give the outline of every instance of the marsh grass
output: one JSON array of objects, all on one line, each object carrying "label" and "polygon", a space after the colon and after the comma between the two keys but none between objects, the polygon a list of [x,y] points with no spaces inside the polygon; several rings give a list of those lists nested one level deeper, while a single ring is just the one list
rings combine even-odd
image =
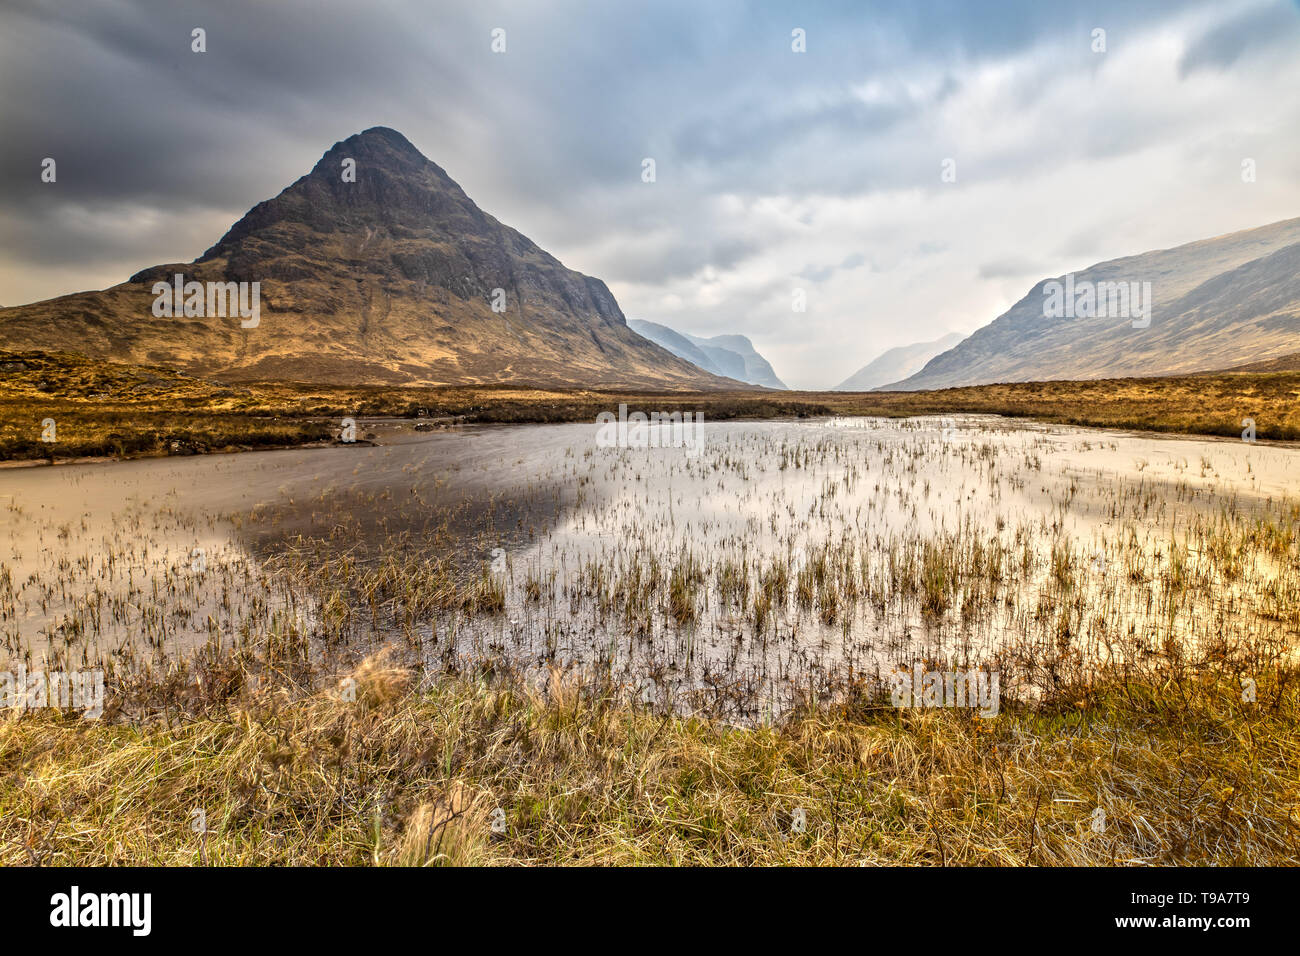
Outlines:
[{"label": "marsh grass", "polygon": [[[1114,670],[986,719],[958,710],[899,710],[865,687],[836,704],[808,705],[769,727],[739,728],[626,703],[614,687],[553,672],[550,682],[534,687],[500,671],[420,678],[384,654],[357,669],[355,701],[322,675],[315,691],[264,660],[218,658],[133,692],[140,716],[91,721],[32,712],[0,721],[0,864],[97,865],[799,864],[1038,865],[1294,864],[1300,851],[1300,746],[1297,672],[1278,669],[1260,677],[1256,703],[1243,703],[1238,674],[1231,667],[1190,670],[1167,660]],[[797,807],[807,812],[806,832],[790,833],[789,817]],[[489,818],[500,807],[506,833],[494,835]],[[198,808],[206,813],[207,834],[191,829]],[[1093,829],[1098,807],[1106,824]]]}]

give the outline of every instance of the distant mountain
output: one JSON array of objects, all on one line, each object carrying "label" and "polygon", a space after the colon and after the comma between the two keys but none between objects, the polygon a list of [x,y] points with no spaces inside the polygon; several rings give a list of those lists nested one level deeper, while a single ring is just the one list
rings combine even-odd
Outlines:
[{"label": "distant mountain", "polygon": [[951,333],[937,340],[892,348],[884,352],[840,384],[834,387],[832,391],[869,391],[910,376],[926,365],[931,359],[953,347],[965,337],[960,333]]},{"label": "distant mountain", "polygon": [[[675,388],[737,388],[634,334],[604,282],[568,269],[529,239],[482,211],[448,175],[395,130],[375,127],[335,144],[308,173],[272,199],[257,204],[197,261],[149,267],[108,290],[75,294],[29,305],[0,309],[0,348],[64,350],[127,363],[159,365],[227,380],[277,379],[340,384],[511,384]],[[154,283],[171,283],[176,273],[198,283],[249,282],[260,282],[260,317],[255,327],[199,307],[196,314],[154,315]]]},{"label": "distant mountain", "polygon": [[676,355],[713,374],[722,374],[712,358],[685,336],[668,327],[643,320],[628,319],[628,325],[632,330]]},{"label": "distant mountain", "polygon": [[771,388],[782,389],[788,388],[776,375],[770,363],[757,352],[748,338],[737,334],[727,334],[706,338],[678,332],[660,324],[638,319],[628,319],[628,326],[641,335],[680,357],[713,374]]},{"label": "distant mountain", "polygon": [[888,386],[896,390],[930,389],[991,382],[1143,376],[1185,373],[1263,362],[1295,352],[1300,344],[1300,222],[1297,218],[1176,247],[1103,262],[1072,275],[1075,290],[1103,283],[1151,282],[1152,306],[1149,326],[1135,329],[1132,317],[1084,318],[1045,318],[1047,282],[1066,282],[1066,277],[1041,281],[1010,310],[951,349],[931,360],[920,372]]},{"label": "distant mountain", "polygon": [[725,376],[752,384],[778,389],[787,389],[786,385],[777,377],[771,364],[757,352],[748,337],[738,334],[723,334],[705,338],[685,334],[687,338],[713,360]]}]

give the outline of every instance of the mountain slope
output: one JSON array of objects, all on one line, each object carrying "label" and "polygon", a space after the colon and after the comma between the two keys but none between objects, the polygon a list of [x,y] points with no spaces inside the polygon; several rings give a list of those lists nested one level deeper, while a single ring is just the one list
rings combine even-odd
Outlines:
[{"label": "mountain slope", "polygon": [[776,375],[770,363],[757,352],[748,338],[737,334],[715,336],[706,338],[678,332],[666,326],[644,320],[630,319],[628,324],[633,330],[677,355],[711,373],[766,387],[781,389],[788,388]]},{"label": "mountain slope", "polygon": [[1217,371],[1232,372],[1285,372],[1300,371],[1300,352],[1293,352],[1266,361],[1248,363],[1221,370],[1207,370],[1207,372]]},{"label": "mountain slope", "polygon": [[1300,218],[1175,247],[1104,262],[1074,274],[1075,282],[1151,282],[1153,304],[1149,328],[1132,328],[1132,318],[1046,318],[1044,312],[1044,279],[1003,315],[931,361],[918,373],[887,387],[900,390],[927,389],[992,382],[1178,374],[1264,361],[1296,351],[1300,338]]},{"label": "mountain slope", "polygon": [[[704,372],[633,333],[604,282],[568,269],[527,238],[480,210],[448,175],[394,130],[376,127],[334,145],[308,173],[272,199],[259,203],[194,263],[152,266],[113,288],[0,310],[0,347],[63,349],[122,362],[163,365],[194,374],[237,380],[276,379],[338,384],[479,384],[504,382],[542,386],[739,387]],[[196,282],[260,281],[261,323],[244,329],[237,317],[154,317],[152,285],[179,273]],[[355,182],[344,182],[344,160],[355,159]],[[505,312],[493,312],[492,298],[504,294]]]},{"label": "mountain slope", "polygon": [[724,334],[703,338],[686,334],[689,339],[713,358],[715,363],[721,361],[730,363],[730,359],[724,355],[719,355],[719,351],[738,356],[743,364],[743,381],[772,388],[783,389],[788,388],[776,375],[774,370],[768,361],[760,355],[746,336],[738,334]]},{"label": "mountain slope", "polygon": [[835,386],[831,391],[868,391],[910,376],[925,366],[931,359],[953,347],[965,337],[960,333],[951,333],[937,340],[892,348],[878,356],[839,385]]},{"label": "mountain slope", "polygon": [[684,335],[666,326],[640,319],[627,319],[628,326],[634,331],[680,357],[715,375],[724,374],[710,356]]}]

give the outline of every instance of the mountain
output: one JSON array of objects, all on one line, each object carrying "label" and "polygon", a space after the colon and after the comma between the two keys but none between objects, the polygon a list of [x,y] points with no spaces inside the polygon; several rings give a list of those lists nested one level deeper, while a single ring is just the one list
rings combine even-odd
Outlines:
[{"label": "mountain", "polygon": [[1300,352],[1294,352],[1261,362],[1254,362],[1219,370],[1206,370],[1209,371],[1244,372],[1277,372],[1300,371]]},{"label": "mountain", "polygon": [[713,374],[723,374],[708,354],[688,338],[668,327],[644,320],[628,319],[628,325],[634,331],[680,357]]},{"label": "mountain", "polygon": [[678,332],[666,326],[644,320],[632,319],[627,321],[630,328],[676,355],[711,373],[770,388],[783,389],[788,387],[776,376],[771,364],[757,352],[748,338],[739,334],[723,335],[705,338]]},{"label": "mountain", "polygon": [[1194,372],[1268,361],[1297,351],[1300,341],[1300,222],[1298,218],[1167,249],[1106,261],[1072,275],[1076,289],[1084,282],[1151,282],[1152,307],[1149,327],[1135,329],[1132,318],[1045,318],[1046,280],[1040,281],[1012,308],[950,350],[932,359],[921,371],[887,387],[897,390],[929,389],[994,382],[1148,376]]},{"label": "mountain", "polygon": [[937,340],[898,347],[887,350],[840,384],[834,387],[831,391],[869,391],[912,375],[926,365],[931,359],[953,347],[965,337],[960,333],[951,333]]},{"label": "mountain", "polygon": [[[741,381],[776,389],[788,388],[776,375],[770,363],[756,351],[751,342],[746,336],[738,334],[721,334],[706,339],[688,335],[688,338],[708,355],[721,367],[732,368],[733,356],[738,356],[743,364],[743,373]],[[727,372],[723,372],[731,378],[738,377]]]},{"label": "mountain", "polygon": [[[524,236],[482,211],[449,176],[396,131],[376,126],[334,145],[309,172],[272,199],[258,203],[195,262],[146,268],[118,286],[0,310],[0,347],[65,350],[126,363],[164,365],[190,374],[236,381],[275,379],[337,384],[480,384],[695,388],[740,387],[704,372],[633,333],[605,283],[567,268]],[[170,283],[178,272],[189,282],[260,282],[260,316],[256,326],[245,328],[239,317],[155,316],[155,282]],[[346,160],[355,160],[354,181],[345,181]],[[493,312],[494,295],[506,311]]]}]

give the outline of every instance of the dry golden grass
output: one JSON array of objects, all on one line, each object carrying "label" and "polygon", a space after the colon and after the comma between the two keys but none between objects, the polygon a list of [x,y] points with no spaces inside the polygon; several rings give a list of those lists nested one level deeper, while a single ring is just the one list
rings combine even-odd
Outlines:
[{"label": "dry golden grass", "polygon": [[[447,677],[421,690],[407,671],[384,657],[357,670],[355,700],[335,687],[297,694],[284,682],[187,712],[178,699],[157,702],[153,719],[90,721],[31,713],[0,722],[0,864],[312,865],[583,864],[1265,865],[1295,863],[1300,849],[1300,748],[1296,672],[1281,669],[1261,678],[1256,703],[1245,703],[1235,676],[1162,664],[1112,673],[1037,704],[1012,704],[991,720],[958,710],[898,710],[866,697],[802,710],[775,728],[741,729],[620,704],[611,690],[580,689],[554,675],[549,688],[530,690],[506,678]],[[206,813],[207,833],[195,832],[196,809]],[[494,834],[491,819],[500,807],[505,833]],[[807,826],[793,826],[800,808]]]}]

